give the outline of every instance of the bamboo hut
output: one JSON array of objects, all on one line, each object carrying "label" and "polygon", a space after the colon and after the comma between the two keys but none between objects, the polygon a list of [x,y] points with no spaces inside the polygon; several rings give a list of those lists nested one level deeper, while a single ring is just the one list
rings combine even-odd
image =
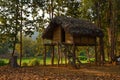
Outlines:
[{"label": "bamboo hut", "polygon": [[[100,44],[100,48],[101,60],[103,63],[104,59],[104,48],[103,39],[104,35],[101,29],[99,28],[94,24],[90,22],[85,20],[79,19],[68,17],[63,16],[59,16],[54,18],[53,18],[44,32],[42,38],[45,39],[51,40],[52,42],[48,44],[49,43],[45,43],[44,45],[45,47],[45,51],[46,51],[46,46],[53,46],[53,58],[54,58],[54,46],[58,46],[59,49],[60,47],[60,45],[66,45],[68,48],[68,46],[72,46],[73,47],[72,52],[73,50],[73,57],[76,57],[75,54],[75,47],[78,46],[96,46],[95,51],[97,48],[97,44]],[[46,64],[45,62],[46,56],[46,52],[45,52],[44,59],[44,64]],[[96,59],[96,63],[97,61],[97,52],[95,53],[96,57],[95,55]],[[58,53],[60,53],[60,51],[58,48]],[[74,58],[73,59],[73,61],[75,61]],[[55,60],[53,59],[52,59],[52,61]],[[53,64],[53,62],[51,63]],[[59,65],[59,62],[58,63]]]}]

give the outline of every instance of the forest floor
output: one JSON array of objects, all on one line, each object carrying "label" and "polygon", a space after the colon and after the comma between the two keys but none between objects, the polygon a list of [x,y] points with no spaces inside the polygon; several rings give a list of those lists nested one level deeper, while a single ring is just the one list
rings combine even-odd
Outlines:
[{"label": "forest floor", "polygon": [[59,67],[51,66],[42,66],[26,67],[12,68],[8,66],[1,66],[0,69],[0,80],[120,80],[120,65],[110,65],[98,66],[92,65],[88,64],[90,65],[81,65],[80,69],[75,69],[71,67],[67,66],[68,67],[63,66]]}]

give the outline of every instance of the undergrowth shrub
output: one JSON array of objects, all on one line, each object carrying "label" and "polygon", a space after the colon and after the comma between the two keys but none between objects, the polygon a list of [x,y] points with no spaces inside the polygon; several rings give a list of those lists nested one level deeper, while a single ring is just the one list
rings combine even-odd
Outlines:
[{"label": "undergrowth shrub", "polygon": [[90,59],[90,62],[94,62],[96,60],[94,59]]},{"label": "undergrowth shrub", "polygon": [[6,65],[5,61],[1,60],[0,61],[0,66]]},{"label": "undergrowth shrub", "polygon": [[35,59],[30,60],[29,64],[27,65],[32,66],[39,66],[40,64],[39,60],[35,58]]},{"label": "undergrowth shrub", "polygon": [[87,58],[86,56],[80,56],[80,58],[79,56],[80,60],[84,61],[88,59]]},{"label": "undergrowth shrub", "polygon": [[25,61],[24,63],[23,61],[22,66],[28,66],[28,65]]}]

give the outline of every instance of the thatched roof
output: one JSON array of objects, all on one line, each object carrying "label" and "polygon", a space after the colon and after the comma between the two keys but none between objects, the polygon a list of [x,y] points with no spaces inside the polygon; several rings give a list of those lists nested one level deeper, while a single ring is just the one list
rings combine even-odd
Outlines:
[{"label": "thatched roof", "polygon": [[53,18],[46,29],[45,32],[44,32],[42,37],[48,39],[52,39],[53,37],[53,32],[56,27],[61,26],[65,31],[70,33],[71,35],[76,36],[76,35],[79,36],[89,36],[93,37],[96,36],[100,37],[104,36],[104,35],[101,29],[99,28],[94,24],[88,21],[74,18],[62,16],[58,16],[58,17]]}]

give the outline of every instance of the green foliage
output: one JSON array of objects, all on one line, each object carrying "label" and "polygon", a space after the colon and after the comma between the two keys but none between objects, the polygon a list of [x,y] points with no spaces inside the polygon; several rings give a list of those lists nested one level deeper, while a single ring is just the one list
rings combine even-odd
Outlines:
[{"label": "green foliage", "polygon": [[8,44],[4,43],[0,43],[0,54],[4,54],[8,53],[9,49],[8,51],[9,47]]},{"label": "green foliage", "polygon": [[80,58],[79,56],[80,60],[84,61],[88,59],[87,58],[86,56],[80,56]]},{"label": "green foliage", "polygon": [[[110,37],[108,33],[107,28],[111,26],[108,24],[113,24],[108,20],[115,20],[113,21],[116,27],[115,35],[119,36],[120,34],[120,4],[119,6],[120,0],[37,0],[35,1],[33,0],[33,3],[28,2],[24,2],[17,4],[19,3],[15,1],[17,0],[0,0],[0,53],[4,54],[5,53],[8,51],[8,46],[12,48],[15,47],[15,44],[21,42],[19,41],[17,36],[21,29],[21,25],[22,26],[24,35],[28,35],[31,36],[34,32],[36,29],[39,33],[39,36],[35,42],[30,40],[23,41],[23,56],[33,56],[36,54],[38,55],[43,53],[43,41],[41,37],[44,30],[47,25],[45,24],[48,23],[50,21],[52,13],[53,13],[53,17],[62,15],[69,16],[76,18],[83,18],[91,21],[98,25],[101,25],[101,27],[103,30],[105,34],[104,43],[105,41],[105,46],[111,47],[110,46],[109,39]],[[108,13],[110,12],[109,7],[109,1],[111,1],[113,2],[111,6],[112,13],[116,14],[114,15],[116,16],[112,19],[109,14]],[[84,52],[82,52],[81,51],[80,56],[86,56]],[[119,46],[119,44],[116,48],[117,51]],[[32,1],[30,0],[22,0],[25,1]],[[21,15],[21,11],[22,9],[22,14],[24,15]],[[47,13],[47,19],[46,17],[45,13],[46,15]],[[5,44],[3,43],[7,43],[7,45]],[[22,20],[22,25],[21,23]],[[6,42],[8,41],[9,43]]]},{"label": "green foliage", "polygon": [[95,62],[95,58],[90,58],[90,62]]},{"label": "green foliage", "polygon": [[36,44],[37,46],[36,42],[31,39],[27,37],[25,38],[24,36],[23,43],[23,55],[26,57],[34,56],[36,52]]},{"label": "green foliage", "polygon": [[6,65],[6,64],[4,60],[0,60],[0,66],[2,66]]},{"label": "green foliage", "polygon": [[[40,50],[38,48],[40,45],[39,44],[41,43],[37,43],[37,41],[36,40],[32,40],[29,36],[23,36],[23,40],[22,43],[23,41],[22,49],[23,53],[22,56],[25,57],[31,57],[36,56],[40,54],[41,53],[37,51],[39,50],[40,52],[41,51],[44,49],[40,49]],[[16,46],[16,50],[19,54],[20,50],[20,44],[17,44]]]},{"label": "green foliage", "polygon": [[39,66],[40,64],[39,60],[35,58],[31,60],[28,65],[31,66]]},{"label": "green foliage", "polygon": [[80,56],[86,56],[86,52],[84,50],[80,52]]},{"label": "green foliage", "polygon": [[67,9],[66,15],[69,16],[76,18],[79,18],[80,17],[80,13],[81,13],[79,9],[81,6],[80,2],[79,2],[75,0],[72,0],[67,2],[67,6],[68,10]]},{"label": "green foliage", "polygon": [[83,61],[87,60],[86,52],[83,50],[81,52],[80,50],[79,58],[82,62]]},{"label": "green foliage", "polygon": [[28,63],[24,62],[23,61],[22,66],[28,66]]},{"label": "green foliage", "polygon": [[[39,21],[43,19],[39,16],[43,16],[41,15],[37,15],[39,14],[38,11],[40,11],[41,8],[39,8],[44,6],[42,5],[44,1],[45,0],[40,0],[39,4],[40,3],[41,4],[36,5],[36,3],[27,3],[27,4],[23,2],[24,3],[22,3],[18,1],[16,3],[16,0],[1,0],[0,3],[0,43],[2,39],[2,42],[4,37],[5,40],[8,40],[10,45],[8,46],[13,49],[14,52],[16,44],[20,42],[20,39],[19,41],[17,36],[22,29],[22,31],[23,33],[28,36],[28,35],[31,36],[34,32],[36,30],[41,27],[37,25],[39,24],[38,23],[42,21]],[[31,18],[29,17],[31,14]],[[2,27],[1,25],[2,23]],[[3,35],[3,38],[2,37]]]}]

